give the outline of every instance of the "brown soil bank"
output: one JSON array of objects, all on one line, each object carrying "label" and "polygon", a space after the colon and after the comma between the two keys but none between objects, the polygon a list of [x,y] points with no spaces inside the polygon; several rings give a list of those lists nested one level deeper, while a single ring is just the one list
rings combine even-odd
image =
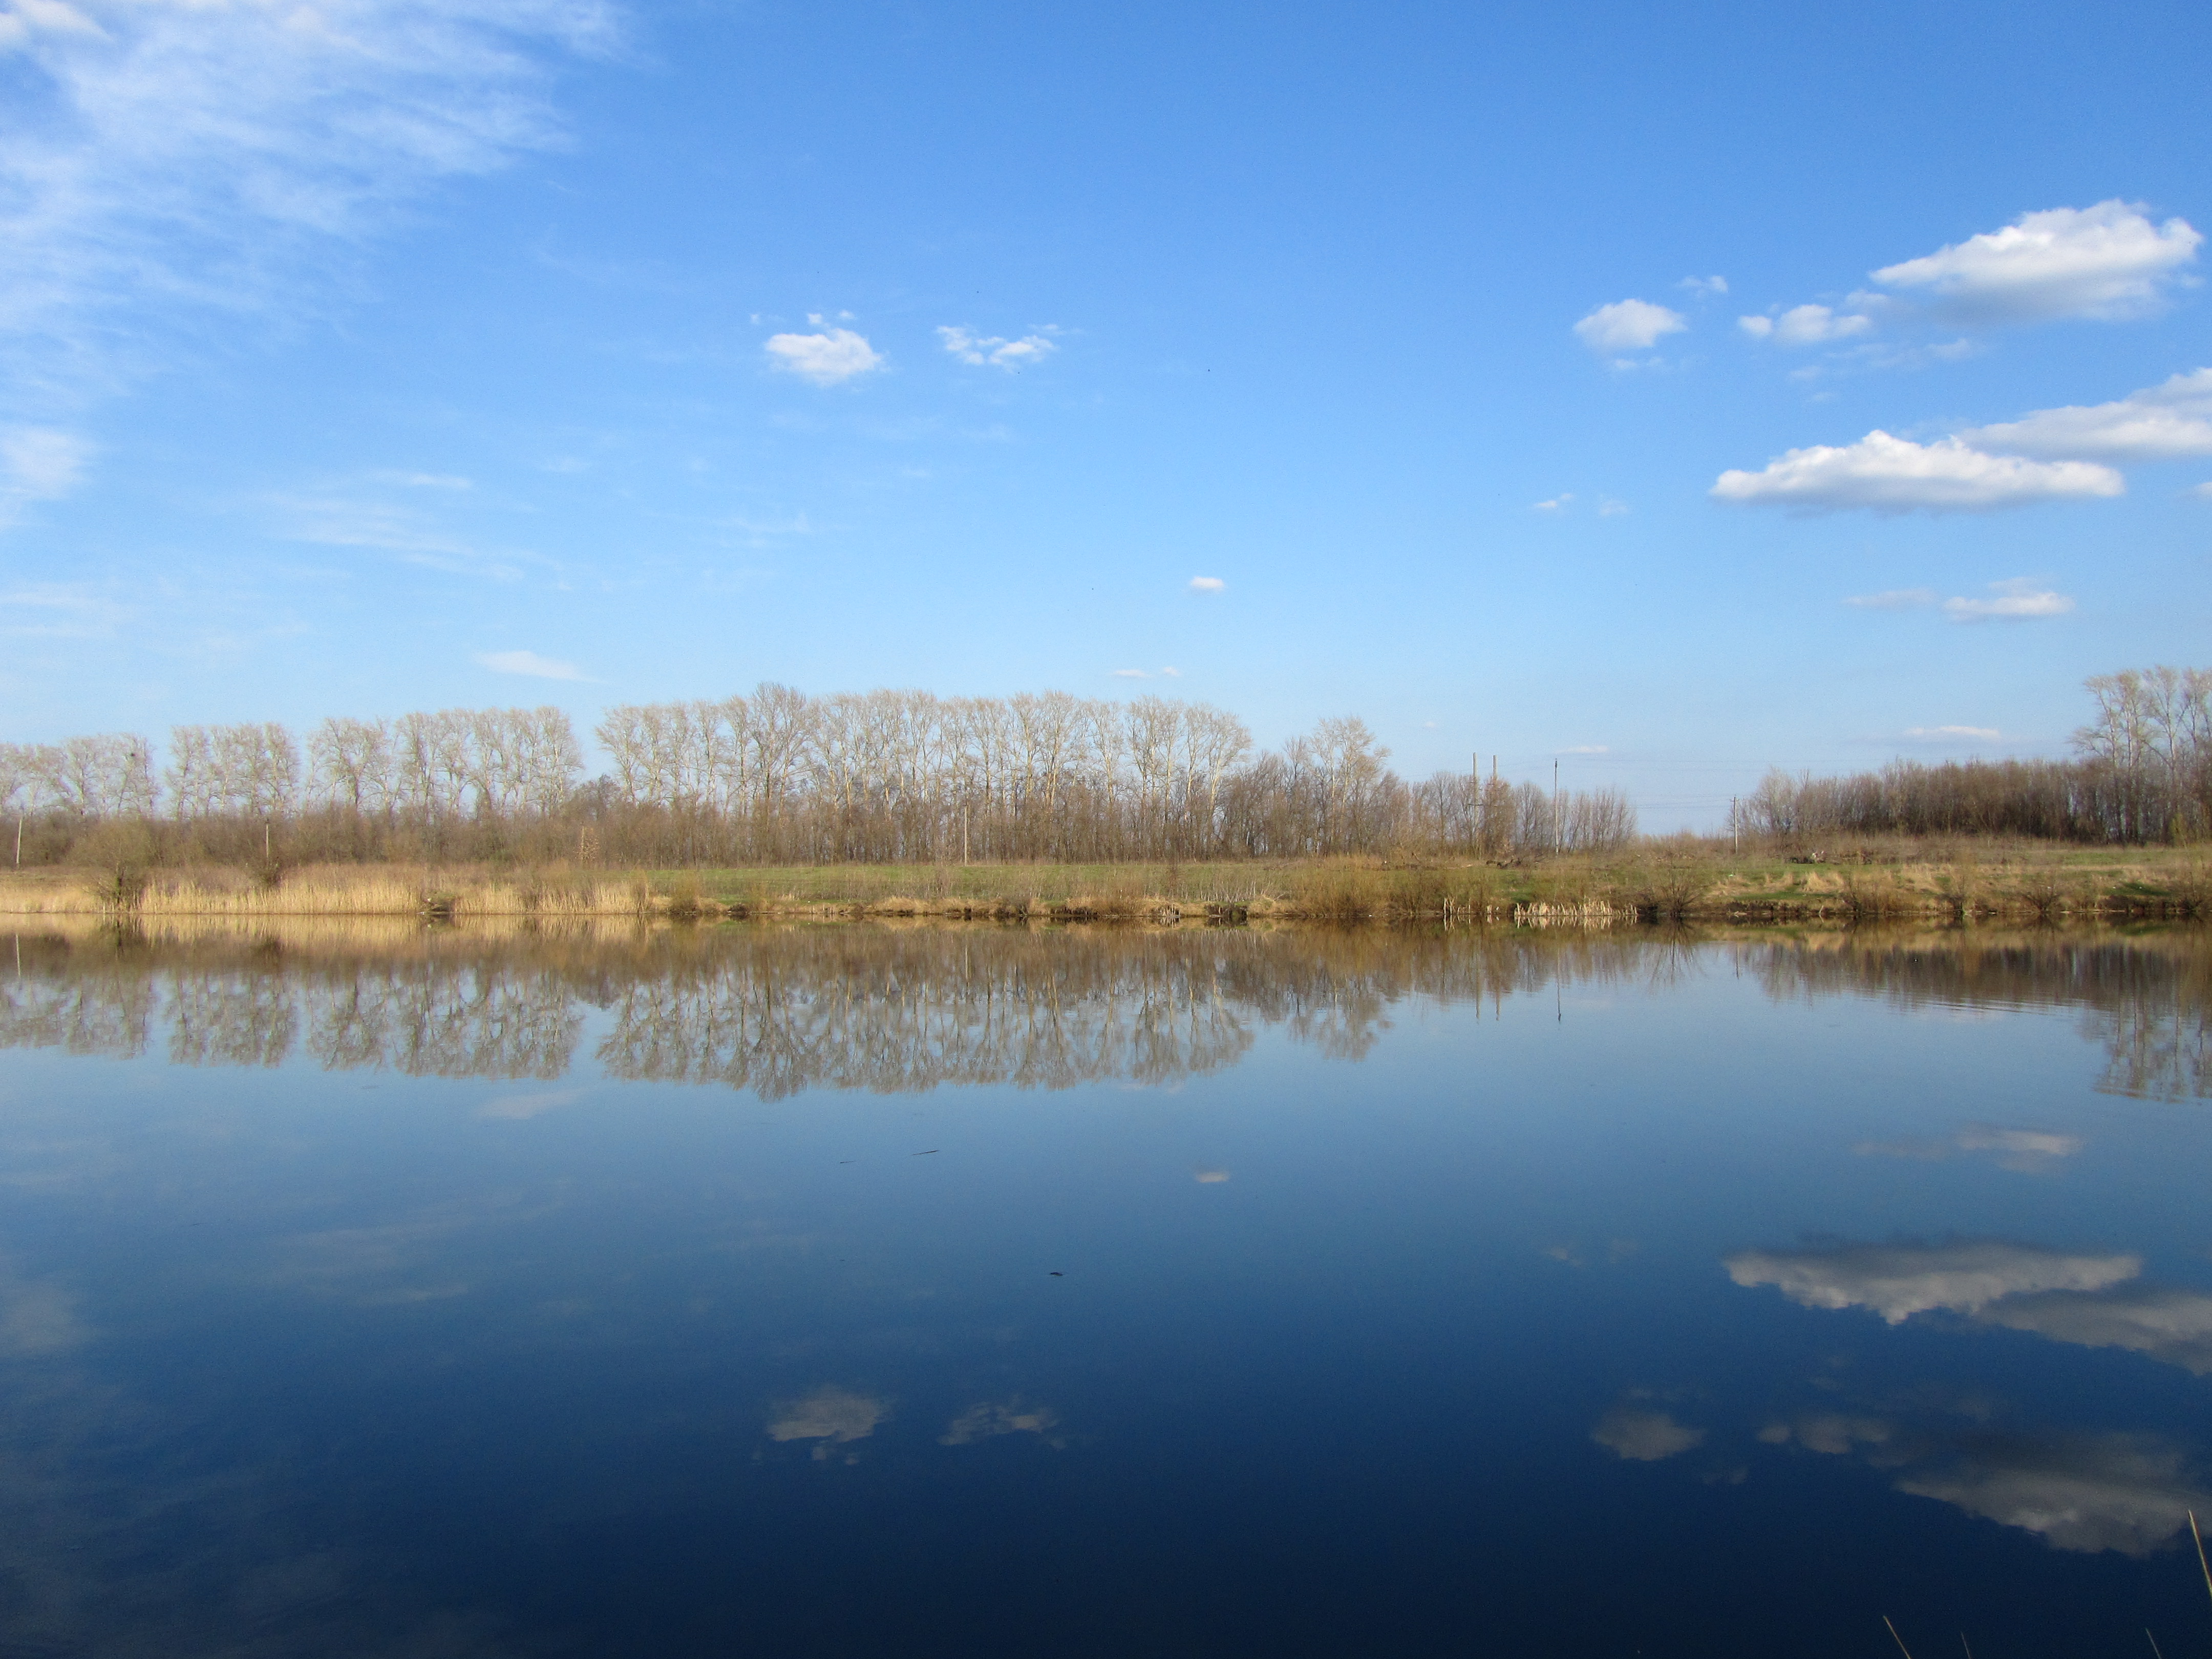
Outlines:
[{"label": "brown soil bank", "polygon": [[1506,924],[1618,925],[1668,919],[1751,921],[1899,919],[2191,918],[2212,913],[2212,860],[2197,848],[2091,848],[1956,842],[1735,853],[1722,844],[1657,842],[1616,857],[1508,864],[1386,860],[1172,864],[839,866],[631,872],[490,866],[320,866],[248,873],[229,869],[50,869],[0,873],[0,915],[256,917],[653,916],[672,920],[888,915],[1223,923],[1263,918],[1359,921],[1450,920]]}]

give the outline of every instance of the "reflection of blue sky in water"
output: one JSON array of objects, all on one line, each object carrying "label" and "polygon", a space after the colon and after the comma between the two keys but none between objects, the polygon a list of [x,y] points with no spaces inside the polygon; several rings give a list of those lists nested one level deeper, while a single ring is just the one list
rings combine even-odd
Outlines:
[{"label": "reflection of blue sky in water", "polygon": [[[2193,1106],[2112,1088],[2109,1023],[2191,1018],[2201,946],[2027,936],[1973,958],[1934,938],[1722,944],[1585,936],[849,930],[369,941],[27,942],[22,977],[0,976],[1,1573],[35,1591],[0,1613],[0,1638],[31,1650],[206,1656],[653,1652],[896,1650],[921,1630],[945,1651],[1460,1651],[1471,1603],[1503,1650],[1857,1654],[1877,1611],[1971,1631],[1976,1651],[2082,1651],[2176,1610],[2176,1517],[2203,1497],[2212,1291],[2200,1197],[2212,1160]],[[1595,1516],[1638,1540],[1627,1562],[1592,1559]],[[1956,1003],[1986,1018],[1905,1018]]]}]

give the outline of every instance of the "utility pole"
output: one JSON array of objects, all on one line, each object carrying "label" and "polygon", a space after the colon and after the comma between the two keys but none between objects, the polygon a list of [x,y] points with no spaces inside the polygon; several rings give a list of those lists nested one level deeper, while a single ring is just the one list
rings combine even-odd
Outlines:
[{"label": "utility pole", "polygon": [[1733,849],[1735,853],[1741,854],[1741,824],[1737,797],[1732,796],[1730,815]]},{"label": "utility pole", "polygon": [[1554,821],[1554,853],[1560,850],[1563,842],[1563,826],[1561,818],[1559,786],[1559,760],[1555,755],[1554,763],[1553,812]]}]

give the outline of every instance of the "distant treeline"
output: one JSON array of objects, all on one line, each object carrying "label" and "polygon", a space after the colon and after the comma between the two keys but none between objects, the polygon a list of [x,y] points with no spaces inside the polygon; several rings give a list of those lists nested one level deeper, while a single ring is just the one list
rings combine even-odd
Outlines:
[{"label": "distant treeline", "polygon": [[278,723],[173,728],[164,757],[146,738],[108,733],[47,745],[0,744],[0,803],[22,838],[21,861],[300,861],[507,858],[628,865],[1217,859],[1443,851],[1491,857],[1613,849],[1636,838],[1634,807],[1615,789],[1562,792],[1449,772],[1411,783],[1388,768],[1389,751],[1358,718],[1328,719],[1278,750],[1258,753],[1243,721],[1218,708],[1154,697],[1118,702],[1057,693],[964,699],[898,690],[815,697],[771,683],[744,697],[611,708],[594,732],[611,768],[587,781],[569,718],[557,708],[453,710],[380,720],[325,719],[301,742]]},{"label": "distant treeline", "polygon": [[2212,835],[2212,671],[2161,667],[2092,678],[2087,683],[2095,716],[2073,736],[2073,760],[1925,763],[1898,759],[1877,771],[1826,778],[1771,772],[1757,792],[1737,805],[1737,824],[1744,832],[1789,842],[1846,835],[2003,835],[2100,843],[2192,842]]}]

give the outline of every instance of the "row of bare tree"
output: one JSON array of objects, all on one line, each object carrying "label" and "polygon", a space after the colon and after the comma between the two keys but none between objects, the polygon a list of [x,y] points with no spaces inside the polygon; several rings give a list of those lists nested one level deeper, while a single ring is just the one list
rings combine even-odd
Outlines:
[{"label": "row of bare tree", "polygon": [[2074,734],[2075,759],[1924,763],[1899,759],[1876,771],[1825,778],[1773,772],[1737,808],[1737,826],[1746,832],[1789,840],[1847,834],[2000,834],[2092,842],[2188,842],[2212,836],[2212,671],[2161,667],[2094,677],[2086,682],[2094,718]]},{"label": "row of bare tree", "polygon": [[158,774],[150,742],[125,734],[76,738],[56,745],[0,745],[0,809],[37,824],[33,860],[65,857],[84,828],[130,819],[163,828],[185,855],[272,855],[279,829],[291,859],[511,855],[665,864],[1290,857],[1443,848],[1495,856],[1616,848],[1636,836],[1635,810],[1619,791],[1555,793],[1447,773],[1411,784],[1388,768],[1389,752],[1358,718],[1328,719],[1276,751],[1256,754],[1249,729],[1224,710],[1153,696],[1118,702],[1055,693],[975,699],[890,690],[815,698],[771,683],[745,697],[611,708],[594,732],[609,768],[588,783],[568,718],[556,708],[448,710],[386,720],[325,720],[302,744],[277,723],[173,728]]}]

